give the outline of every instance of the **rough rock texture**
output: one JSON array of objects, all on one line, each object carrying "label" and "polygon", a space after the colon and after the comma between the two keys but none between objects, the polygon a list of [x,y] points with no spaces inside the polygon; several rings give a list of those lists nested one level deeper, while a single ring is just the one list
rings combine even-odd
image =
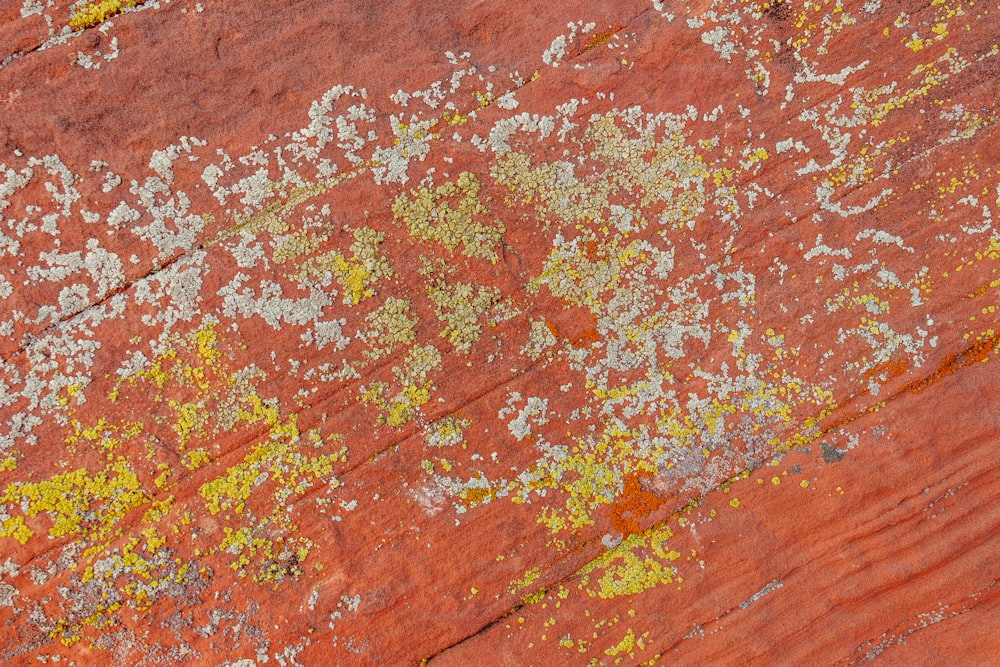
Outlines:
[{"label": "rough rock texture", "polygon": [[247,2],[22,2],[0,8],[0,570],[0,652],[6,664],[362,665],[801,664],[997,664],[1000,399],[1000,161],[997,10],[990,2],[664,2],[569,0],[557,3]]}]

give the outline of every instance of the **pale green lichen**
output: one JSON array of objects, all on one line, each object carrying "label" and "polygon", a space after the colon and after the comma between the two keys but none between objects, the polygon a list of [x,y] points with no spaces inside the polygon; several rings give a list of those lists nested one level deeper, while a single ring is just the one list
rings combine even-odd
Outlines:
[{"label": "pale green lichen", "polygon": [[428,296],[434,304],[438,318],[446,325],[439,335],[453,345],[456,351],[467,353],[482,334],[482,320],[494,305],[500,301],[500,291],[493,287],[479,286],[461,282],[449,284],[439,280],[431,284],[427,289]]},{"label": "pale green lichen", "polygon": [[440,351],[432,345],[416,345],[408,352],[401,365],[392,368],[398,390],[393,394],[389,382],[375,381],[361,388],[361,401],[379,408],[378,422],[393,427],[402,427],[413,418],[420,407],[430,401],[430,391],[432,384],[429,379],[429,374],[440,367],[442,359]]},{"label": "pale green lichen", "polygon": [[446,183],[432,190],[423,186],[409,195],[399,195],[393,205],[393,211],[397,219],[404,221],[411,236],[422,243],[437,242],[453,253],[461,245],[462,251],[467,257],[485,258],[495,263],[498,259],[497,248],[505,231],[503,223],[496,218],[487,224],[480,220],[490,218],[490,212],[480,201],[481,183],[475,175],[469,172],[462,172],[455,182]]},{"label": "pale green lichen", "polygon": [[544,319],[532,319],[529,331],[528,340],[521,349],[521,353],[529,358],[533,361],[537,361],[544,351],[556,345],[558,342],[549,325]]},{"label": "pale green lichen", "polygon": [[412,301],[390,296],[377,308],[366,316],[367,329],[359,333],[359,337],[368,344],[369,348],[364,354],[371,359],[379,359],[392,353],[397,347],[413,343],[416,336],[415,327],[419,319],[409,316]]}]

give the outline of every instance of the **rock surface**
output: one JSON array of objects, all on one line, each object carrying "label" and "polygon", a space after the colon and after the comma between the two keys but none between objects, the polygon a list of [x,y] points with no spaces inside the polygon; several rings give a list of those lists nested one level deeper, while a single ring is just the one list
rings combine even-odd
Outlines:
[{"label": "rock surface", "polygon": [[399,0],[341,3],[92,2],[96,24],[76,32],[68,27],[81,6],[27,1],[0,9],[0,360],[0,652],[6,664],[364,665],[371,664],[990,664],[998,662],[1000,487],[1000,226],[997,9],[984,2],[606,2],[421,4]]}]

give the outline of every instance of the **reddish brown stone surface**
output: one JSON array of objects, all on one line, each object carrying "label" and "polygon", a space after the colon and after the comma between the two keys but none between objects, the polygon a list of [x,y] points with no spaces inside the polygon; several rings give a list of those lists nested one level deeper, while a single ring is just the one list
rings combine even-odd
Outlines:
[{"label": "reddish brown stone surface", "polygon": [[996,8],[982,2],[749,2],[373,3],[144,3],[77,33],[68,27],[77,5],[25,1],[0,8],[0,359],[0,653],[7,664],[363,665],[860,664],[996,664],[998,616],[1000,261]]}]

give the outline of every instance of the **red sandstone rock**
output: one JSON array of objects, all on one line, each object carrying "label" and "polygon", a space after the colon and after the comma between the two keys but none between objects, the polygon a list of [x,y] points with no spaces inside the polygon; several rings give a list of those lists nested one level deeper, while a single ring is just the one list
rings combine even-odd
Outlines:
[{"label": "red sandstone rock", "polygon": [[926,662],[992,662],[996,609],[996,377],[1000,188],[992,8],[946,2],[933,5],[703,3],[690,9],[638,2],[429,7],[411,3],[250,5],[150,2],[77,34],[64,34],[70,6],[4,9],[0,192],[0,357],[0,619],[0,646],[11,665],[58,657],[80,664],[415,664],[652,664]]}]

